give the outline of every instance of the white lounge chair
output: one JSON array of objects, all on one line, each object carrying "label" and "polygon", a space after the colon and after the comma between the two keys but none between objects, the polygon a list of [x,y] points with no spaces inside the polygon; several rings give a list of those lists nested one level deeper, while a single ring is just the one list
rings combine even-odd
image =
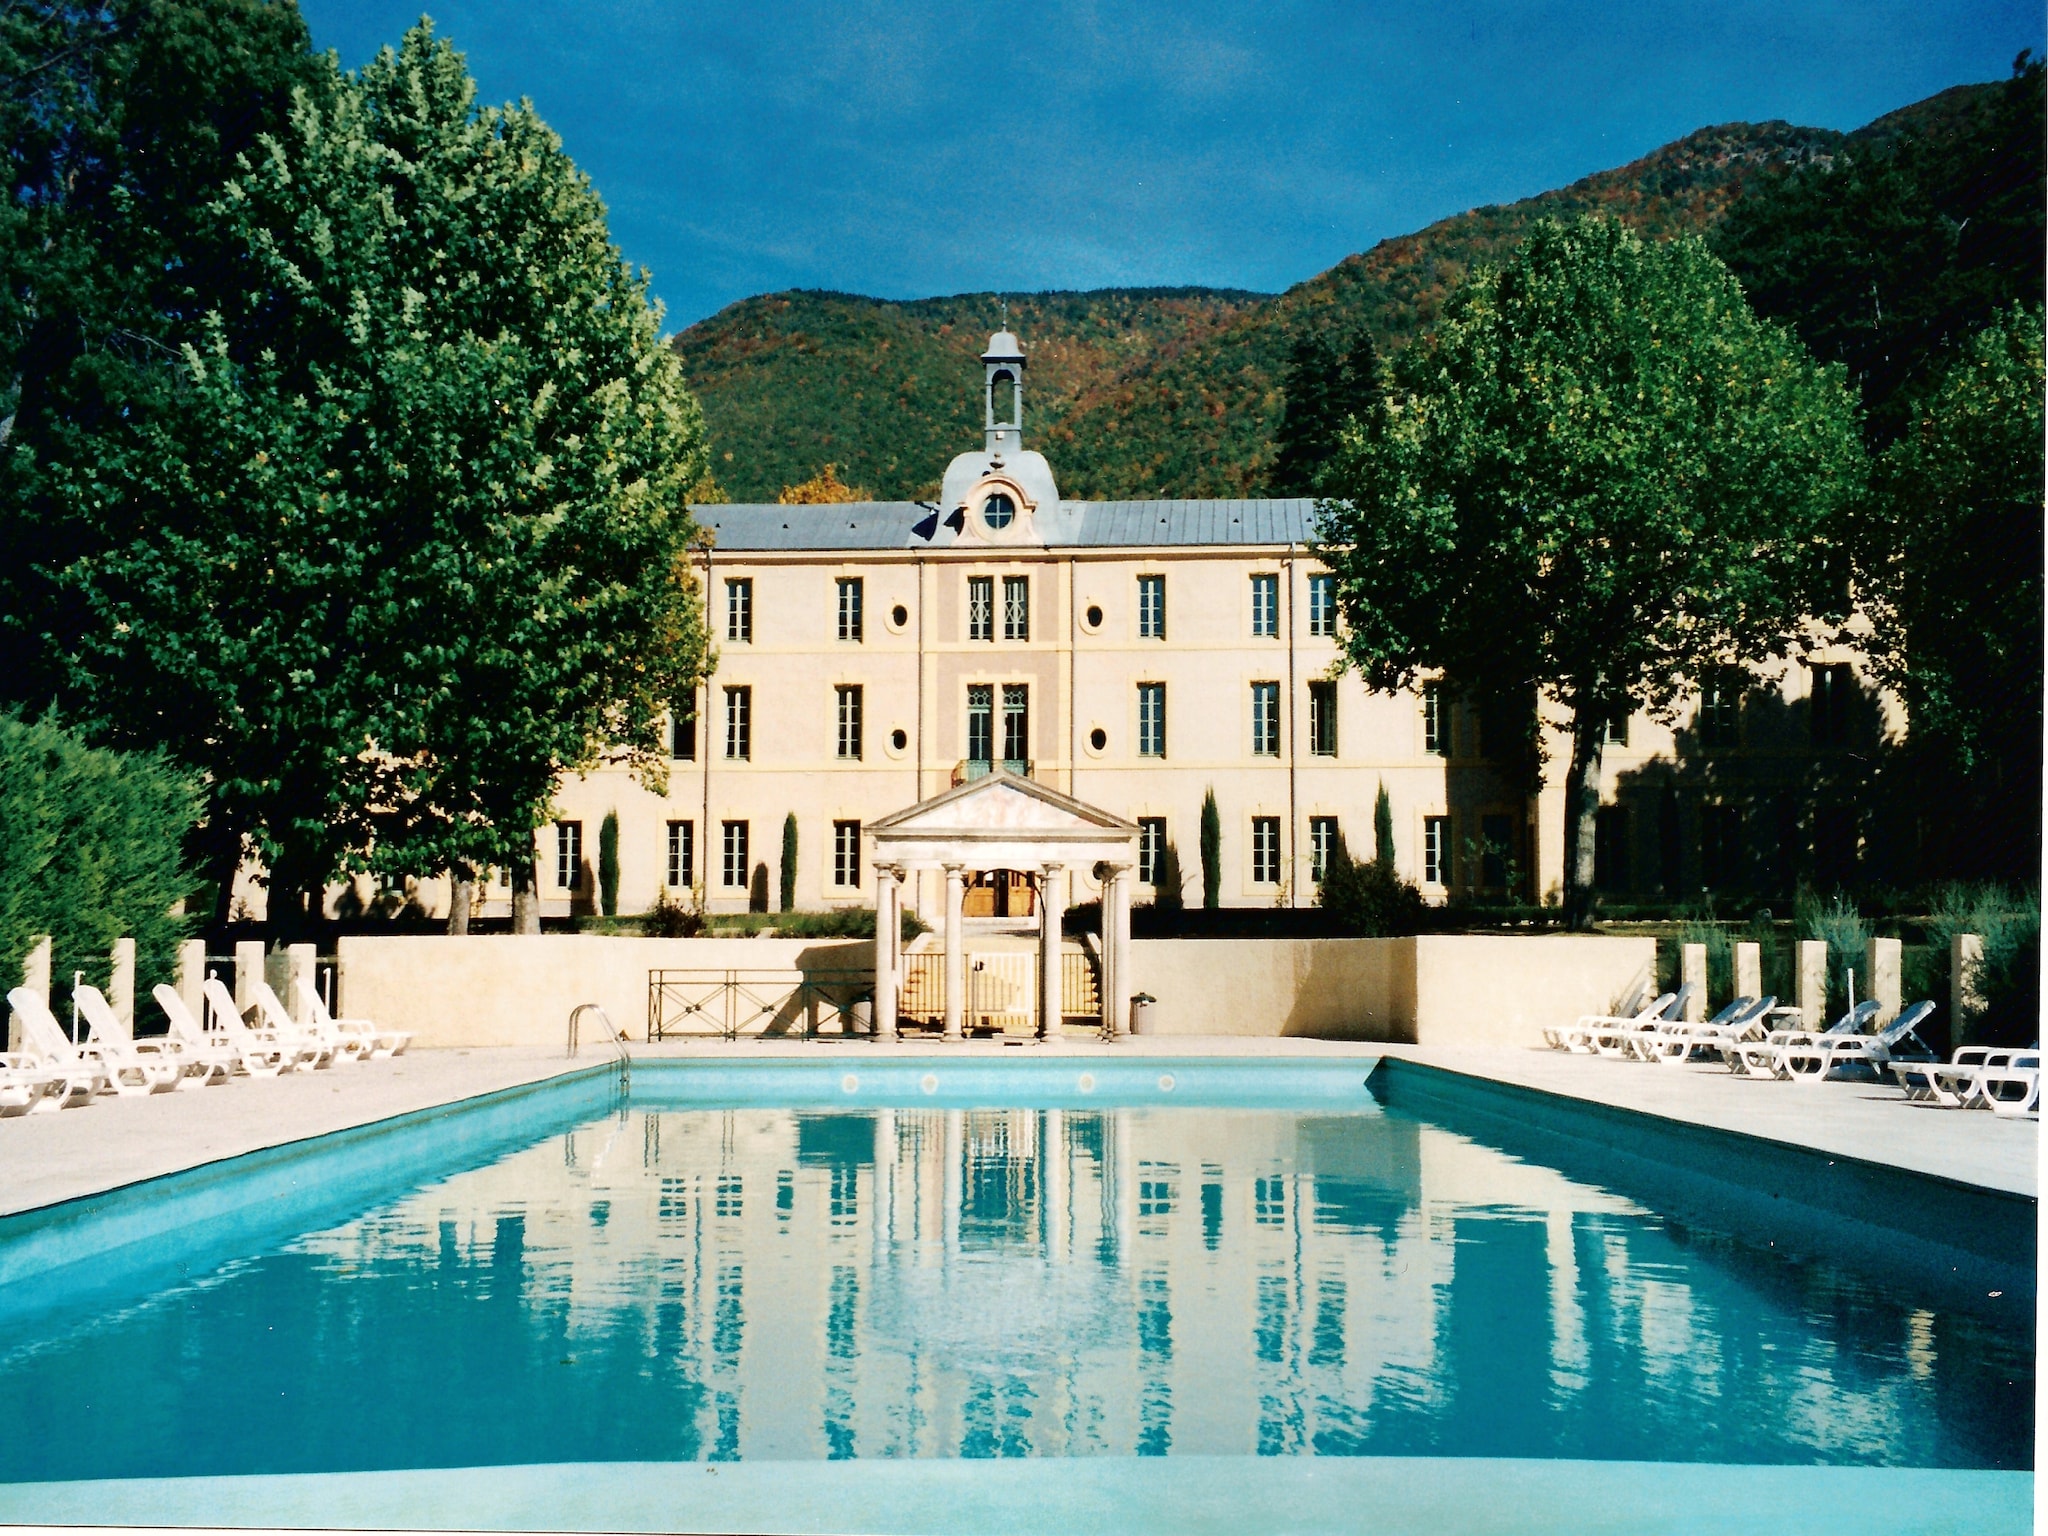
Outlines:
[{"label": "white lounge chair", "polygon": [[1731,1068],[1741,1075],[1772,1078],[1779,1076],[1783,1050],[1789,1046],[1805,1044],[1819,1039],[1856,1033],[1877,1013],[1882,1004],[1874,1000],[1865,1000],[1847,1011],[1832,1025],[1823,1031],[1796,1029],[1770,1031],[1761,1039],[1741,1043],[1728,1058]]},{"label": "white lounge chair", "polygon": [[274,1076],[279,1069],[278,1053],[255,1052],[253,1063],[236,1044],[219,1031],[207,1031],[186,1006],[181,996],[168,985],[155,985],[152,994],[170,1026],[167,1038],[175,1043],[188,1071],[180,1087],[199,1087],[227,1082],[240,1069],[255,1075]]},{"label": "white lounge chair", "polygon": [[1724,1060],[1728,1048],[1765,1034],[1763,1022],[1776,1003],[1775,995],[1761,998],[1745,996],[1736,998],[1711,1018],[1699,1023],[1670,1022],[1636,1036],[1632,1043],[1638,1057],[1668,1065],[1686,1065],[1697,1050],[1713,1052],[1716,1059]]},{"label": "white lounge chair", "polygon": [[184,1065],[157,1040],[128,1041],[111,1005],[98,988],[83,983],[74,988],[74,1002],[87,1028],[87,1039],[79,1048],[82,1054],[100,1060],[117,1092],[133,1096],[176,1091],[184,1074]]},{"label": "white lounge chair", "polygon": [[58,1078],[53,1070],[25,1053],[0,1053],[0,1117],[9,1117],[31,1112],[49,1095]]},{"label": "white lounge chair", "polygon": [[1980,1093],[1980,1075],[1988,1068],[2005,1068],[2021,1057],[2032,1058],[2031,1064],[2038,1067],[2038,1051],[2031,1048],[1968,1046],[1957,1049],[1949,1061],[1891,1062],[1889,1068],[1908,1100],[1929,1102],[1948,1108],[1989,1108]]},{"label": "white lounge chair", "polygon": [[1642,1013],[1648,991],[1648,983],[1639,983],[1630,990],[1616,1007],[1613,1015],[1594,1015],[1582,1016],[1573,1027],[1560,1025],[1546,1026],[1542,1032],[1545,1044],[1555,1050],[1569,1050],[1566,1038],[1573,1028],[1612,1019],[1634,1018]]},{"label": "white lounge chair", "polygon": [[1857,1066],[1867,1067],[1881,1077],[1895,1049],[1909,1039],[1919,1044],[1922,1053],[1930,1058],[1933,1053],[1917,1038],[1916,1029],[1933,1014],[1935,1006],[1930,1000],[1911,1004],[1889,1025],[1872,1036],[1851,1031],[1793,1040],[1780,1047],[1778,1075],[1804,1082],[1822,1082],[1838,1071]]},{"label": "white lounge chair", "polygon": [[2040,1057],[2037,1051],[2017,1052],[2002,1063],[1988,1064],[1978,1073],[1977,1095],[1986,1107],[2001,1115],[2038,1116],[2040,1092]]},{"label": "white lounge chair", "polygon": [[213,1027],[223,1032],[245,1055],[251,1047],[276,1053],[284,1070],[311,1070],[326,1067],[333,1057],[330,1048],[300,1031],[285,1032],[253,1026],[246,1023],[231,994],[219,979],[210,977],[203,983],[202,992]]},{"label": "white lounge chair", "polygon": [[310,1017],[303,1023],[292,1018],[267,982],[259,981],[250,989],[262,1026],[283,1037],[296,1033],[316,1041],[328,1050],[330,1062],[368,1060],[371,1045],[365,1036],[344,1032],[331,1024],[324,1025],[317,1019]]},{"label": "white lounge chair", "polygon": [[390,1057],[404,1054],[413,1036],[409,1031],[383,1029],[366,1018],[335,1018],[308,977],[301,975],[297,981],[299,996],[309,1019],[347,1034],[352,1033],[366,1037],[372,1042],[369,1055],[376,1058]]},{"label": "white lounge chair", "polygon": [[25,986],[8,992],[8,1004],[23,1022],[23,1059],[50,1072],[50,1084],[42,1098],[30,1106],[35,1111],[50,1111],[84,1104],[110,1086],[104,1066],[83,1056],[65,1034],[43,999]]},{"label": "white lounge chair", "polygon": [[1601,1015],[1597,1014],[1581,1016],[1571,1027],[1556,1032],[1564,1050],[1579,1054],[1595,1054],[1597,1037],[1604,1037],[1616,1031],[1651,1027],[1665,1019],[1669,1010],[1681,1000],[1676,992],[1661,994],[1643,1004],[1632,1014]]},{"label": "white lounge chair", "polygon": [[1622,1059],[1633,1059],[1636,1055],[1636,1041],[1649,1032],[1682,1020],[1694,989],[1690,983],[1682,985],[1673,993],[1660,1014],[1647,1013],[1635,1019],[1610,1023],[1589,1032],[1586,1038],[1595,1054]]}]

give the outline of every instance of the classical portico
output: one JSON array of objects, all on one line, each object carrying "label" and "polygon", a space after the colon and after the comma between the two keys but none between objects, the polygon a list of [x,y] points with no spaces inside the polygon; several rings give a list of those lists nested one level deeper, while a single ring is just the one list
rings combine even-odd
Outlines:
[{"label": "classical portico", "polygon": [[1102,872],[1101,993],[1106,1025],[1118,1034],[1129,1029],[1129,911],[1138,832],[1136,824],[1000,768],[870,824],[867,830],[875,876],[877,935],[875,950],[874,1016],[878,1039],[896,1037],[905,969],[900,920],[903,883],[917,870],[943,871],[943,1032],[948,1040],[964,1037],[967,991],[964,892],[972,876],[999,870],[1026,873],[1037,891],[1037,1033],[1048,1038],[1060,1034],[1064,1010],[1060,927],[1072,873]]}]

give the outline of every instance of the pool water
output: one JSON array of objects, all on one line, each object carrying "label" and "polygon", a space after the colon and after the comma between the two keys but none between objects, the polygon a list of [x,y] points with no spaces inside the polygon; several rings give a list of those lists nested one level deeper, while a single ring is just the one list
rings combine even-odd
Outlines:
[{"label": "pool water", "polygon": [[651,1088],[609,1107],[542,1113],[508,1150],[421,1167],[344,1219],[266,1242],[225,1263],[198,1257],[141,1289],[8,1325],[0,1366],[0,1480],[417,1468],[577,1461],[1195,1455],[1527,1457],[1996,1468],[2032,1466],[2033,1335],[2022,1323],[1922,1303],[1812,1254],[1797,1256],[1658,1214],[1613,1188],[1500,1148],[1477,1126],[1378,1102],[1349,1067],[1342,1083],[1293,1108],[1059,1091],[997,1109],[949,1103],[921,1081],[886,1104],[817,1092],[803,1109],[754,1102],[766,1089],[703,1105]]}]

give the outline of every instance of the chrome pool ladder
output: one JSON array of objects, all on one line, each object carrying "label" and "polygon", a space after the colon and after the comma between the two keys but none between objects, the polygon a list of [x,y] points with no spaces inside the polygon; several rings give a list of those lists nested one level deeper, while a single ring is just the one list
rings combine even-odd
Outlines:
[{"label": "chrome pool ladder", "polygon": [[567,1054],[572,1058],[578,1054],[582,1019],[586,1013],[593,1014],[602,1026],[604,1038],[609,1042],[616,1054],[619,1086],[622,1092],[630,1091],[630,1057],[625,1048],[625,1036],[612,1022],[601,1006],[594,1002],[585,1002],[572,1009],[568,1023]]}]

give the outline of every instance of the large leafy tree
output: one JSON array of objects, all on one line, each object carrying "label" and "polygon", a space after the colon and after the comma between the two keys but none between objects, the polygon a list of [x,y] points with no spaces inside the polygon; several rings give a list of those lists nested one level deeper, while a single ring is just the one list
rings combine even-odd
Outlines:
[{"label": "large leafy tree", "polygon": [[1879,676],[1905,699],[1916,749],[1945,782],[1925,802],[1954,808],[1977,825],[1940,828],[1944,859],[1960,872],[2028,880],[2038,869],[2043,623],[2043,322],[2041,309],[2013,307],[1969,341],[1879,463],[1859,545],[1859,595],[1874,628],[1869,648]]},{"label": "large leafy tree", "polygon": [[1792,336],[1754,317],[1729,272],[1694,238],[1649,245],[1611,221],[1541,222],[1510,265],[1478,272],[1456,293],[1436,334],[1401,355],[1391,396],[1363,401],[1324,482],[1320,551],[1337,575],[1349,659],[1375,689],[1411,687],[1424,671],[1439,669],[1478,698],[1544,695],[1563,712],[1571,743],[1564,830],[1565,902],[1574,925],[1590,921],[1593,839],[1606,721],[1626,709],[1668,712],[1709,668],[1787,647],[1806,616],[1828,609],[1827,577],[1840,511],[1864,480],[1857,417],[1839,367],[1819,367]]}]

